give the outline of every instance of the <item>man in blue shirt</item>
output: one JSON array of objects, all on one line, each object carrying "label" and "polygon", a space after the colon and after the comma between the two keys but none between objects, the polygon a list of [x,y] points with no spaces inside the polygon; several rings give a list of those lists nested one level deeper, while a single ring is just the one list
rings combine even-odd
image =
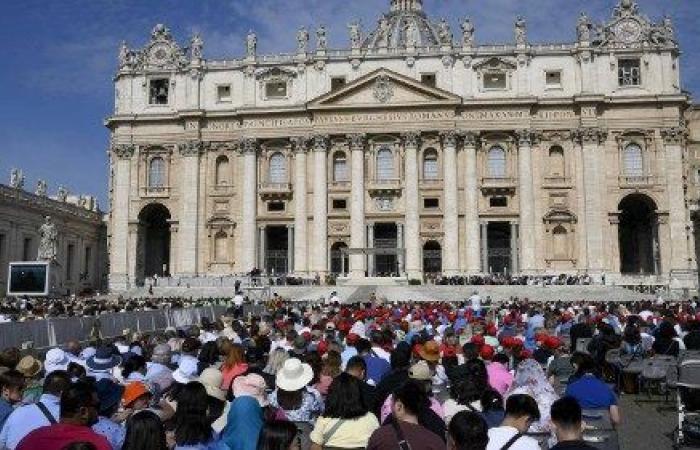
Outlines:
[{"label": "man in blue shirt", "polygon": [[367,371],[366,375],[367,381],[370,385],[377,386],[381,380],[391,369],[390,363],[381,357],[376,355],[372,350],[370,342],[365,339],[361,339],[357,344],[356,347],[359,356],[363,358],[367,367]]},{"label": "man in blue shirt", "polygon": [[14,450],[22,439],[33,431],[41,427],[50,425],[58,421],[60,417],[60,397],[62,392],[70,386],[71,382],[70,377],[66,371],[58,370],[50,373],[44,381],[43,392],[37,404],[26,405],[16,409],[8,417],[0,433],[0,448]]},{"label": "man in blue shirt", "polygon": [[596,364],[590,356],[586,356],[579,361],[577,371],[580,376],[577,380],[568,385],[564,395],[575,398],[583,410],[608,410],[610,414],[610,418],[613,425],[617,426],[621,421],[617,398],[611,388],[596,376]]},{"label": "man in blue shirt", "polygon": [[22,400],[25,386],[25,378],[21,373],[15,370],[10,370],[0,375],[0,428],[1,430],[5,422],[14,409],[14,406]]}]

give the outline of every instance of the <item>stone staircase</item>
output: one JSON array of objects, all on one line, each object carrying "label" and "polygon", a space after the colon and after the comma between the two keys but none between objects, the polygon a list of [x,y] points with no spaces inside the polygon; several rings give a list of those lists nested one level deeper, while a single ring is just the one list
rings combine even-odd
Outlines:
[{"label": "stone staircase", "polygon": [[369,285],[371,286],[361,286],[356,289],[354,293],[344,299],[346,303],[354,303],[365,302],[370,298],[373,292],[376,296],[377,286]]}]

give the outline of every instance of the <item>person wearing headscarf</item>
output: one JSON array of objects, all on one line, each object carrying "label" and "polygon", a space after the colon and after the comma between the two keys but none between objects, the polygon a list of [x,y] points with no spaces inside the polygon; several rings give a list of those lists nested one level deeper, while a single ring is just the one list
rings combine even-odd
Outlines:
[{"label": "person wearing headscarf", "polygon": [[505,396],[505,400],[512,395],[519,394],[525,394],[534,398],[540,411],[540,419],[532,424],[530,428],[530,432],[550,432],[550,414],[551,406],[558,398],[557,394],[549,382],[545,373],[541,366],[533,359],[525,359],[518,365],[513,383]]},{"label": "person wearing headscarf", "polygon": [[227,424],[223,432],[223,440],[231,450],[256,450],[260,433],[263,426],[263,411],[258,401],[254,397],[245,395],[237,398],[232,402],[228,415]]}]

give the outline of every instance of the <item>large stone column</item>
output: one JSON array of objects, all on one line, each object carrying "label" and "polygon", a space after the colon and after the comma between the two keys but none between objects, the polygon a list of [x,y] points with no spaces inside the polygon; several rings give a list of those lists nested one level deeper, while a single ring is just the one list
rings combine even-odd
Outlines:
[{"label": "large stone column", "polygon": [[668,208],[669,212],[668,223],[670,233],[671,251],[670,263],[662,264],[667,270],[684,272],[689,269],[688,230],[689,221],[687,216],[683,183],[683,150],[682,146],[685,139],[685,130],[677,127],[662,129],[661,133],[664,143],[664,148],[666,180],[666,187],[668,198]]},{"label": "large stone column", "polygon": [[295,243],[295,229],[294,225],[287,225],[287,236],[288,240],[287,253],[287,274],[293,273],[295,261],[294,255]]},{"label": "large stone column", "polygon": [[308,272],[307,251],[308,247],[307,232],[308,219],[307,202],[307,177],[306,169],[307,165],[306,161],[307,141],[306,137],[296,137],[291,140],[294,146],[295,160],[294,197],[295,205],[294,232],[294,247],[288,250],[293,252],[294,267],[289,269],[298,275],[303,275]]},{"label": "large stone column", "polygon": [[[351,190],[350,209],[351,213],[350,234],[350,250],[364,248],[365,246],[365,214],[364,161],[365,137],[360,134],[349,135],[351,151]],[[349,257],[350,275],[353,278],[364,278],[365,274],[365,260],[363,254],[351,253]]]},{"label": "large stone column", "polygon": [[[376,256],[373,252],[367,255],[367,261],[366,265],[367,269],[367,277],[374,277],[376,274]],[[365,247],[369,249],[374,249],[374,223],[366,225],[366,243]]]},{"label": "large stone column", "polygon": [[419,208],[418,163],[418,157],[417,155],[420,137],[419,133],[411,133],[404,134],[405,166],[405,175],[404,179],[405,187],[405,196],[405,268],[409,279],[422,279],[422,274],[420,256],[420,231]]},{"label": "large stone column", "polygon": [[328,270],[328,260],[327,243],[328,239],[327,224],[327,206],[328,202],[327,185],[327,164],[328,136],[322,135],[318,135],[313,138],[314,163],[313,206],[314,217],[313,222],[313,251],[314,249],[313,271],[319,274],[323,278]]},{"label": "large stone column", "polygon": [[257,197],[257,143],[255,139],[247,138],[240,142],[239,149],[243,156],[243,178],[241,212],[241,263],[240,267],[244,272],[248,272],[256,267],[256,241]]},{"label": "large stone column", "polygon": [[519,262],[518,239],[518,224],[514,222],[510,222],[511,238],[511,243],[510,241],[511,249],[511,273],[518,273],[520,269],[518,264]]},{"label": "large stone column", "polygon": [[584,212],[586,227],[586,252],[588,264],[588,271],[594,274],[602,273],[604,266],[605,245],[603,228],[604,206],[603,197],[605,190],[605,177],[603,167],[603,150],[600,145],[605,141],[607,133],[600,128],[588,127],[579,129],[576,135],[582,146],[584,203]]},{"label": "large stone column", "polygon": [[444,178],[444,194],[443,227],[444,232],[443,261],[443,272],[448,276],[452,276],[459,273],[458,223],[458,198],[457,175],[457,166],[456,149],[458,137],[456,132],[452,131],[442,133]]},{"label": "large stone column", "polygon": [[481,232],[481,271],[484,273],[490,273],[490,270],[488,262],[488,222],[484,222],[480,224]]},{"label": "large stone column", "polygon": [[530,274],[535,272],[536,266],[535,247],[536,243],[535,226],[535,211],[534,192],[532,174],[532,150],[531,143],[532,135],[529,130],[521,130],[517,132],[518,144],[518,189],[520,216],[520,263],[519,268],[521,273]]},{"label": "large stone column", "polygon": [[191,141],[178,146],[181,159],[181,171],[180,176],[181,184],[180,198],[181,214],[179,220],[179,247],[178,275],[183,276],[197,276],[199,229],[198,217],[199,205],[199,164],[203,146],[201,141]]},{"label": "large stone column", "polygon": [[465,169],[465,221],[466,267],[467,273],[470,275],[478,274],[482,270],[480,258],[480,239],[479,216],[478,202],[479,196],[478,185],[477,156],[476,151],[477,137],[475,133],[468,132],[464,135]]},{"label": "large stone column", "polygon": [[[111,211],[111,236],[109,286],[110,290],[127,290],[130,286],[131,281],[128,276],[129,256],[127,251],[129,232],[129,194],[131,182],[130,165],[135,150],[134,145],[116,145],[112,146],[113,178],[113,187]],[[132,255],[132,259],[136,256]]]}]

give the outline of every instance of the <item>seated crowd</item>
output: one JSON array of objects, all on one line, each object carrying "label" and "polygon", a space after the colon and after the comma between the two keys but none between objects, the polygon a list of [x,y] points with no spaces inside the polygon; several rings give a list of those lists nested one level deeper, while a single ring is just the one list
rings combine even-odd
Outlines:
[{"label": "seated crowd", "polygon": [[[700,315],[695,316],[695,303],[574,304],[552,303],[543,307],[516,299],[486,311],[463,304],[431,303],[332,305],[300,304],[277,300],[261,315],[244,314],[236,307],[215,323],[207,322],[192,328],[92,341],[83,346],[75,340],[38,358],[10,348],[0,352],[0,449],[96,450],[177,450],[404,449],[517,449],[592,449],[582,438],[582,411],[603,411],[615,428],[622,417],[615,391],[603,380],[606,349],[616,348],[639,354],[676,354],[684,348],[700,348]],[[575,352],[578,340],[589,339],[586,352]]]}]

